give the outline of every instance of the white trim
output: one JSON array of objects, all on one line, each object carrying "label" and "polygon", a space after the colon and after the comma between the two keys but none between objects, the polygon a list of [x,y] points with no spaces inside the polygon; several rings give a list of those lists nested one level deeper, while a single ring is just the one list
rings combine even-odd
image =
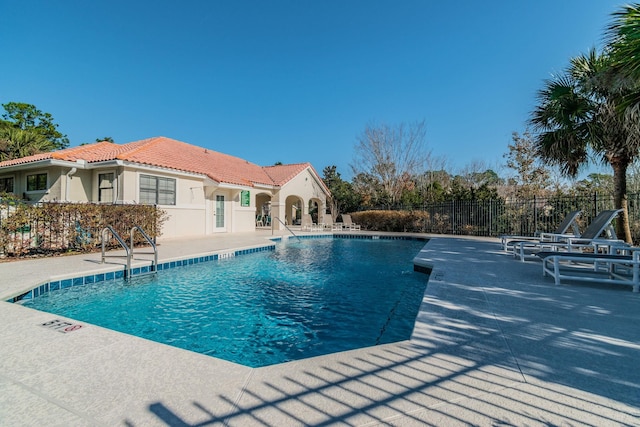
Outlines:
[{"label": "white trim", "polygon": [[7,172],[17,172],[26,170],[28,171],[39,168],[48,168],[54,166],[60,166],[68,168],[77,167],[78,165],[74,162],[63,161],[48,159],[43,160],[25,163],[8,166],[5,166],[0,169]]},{"label": "white trim", "polygon": [[253,188],[258,189],[266,189],[272,191],[273,191],[280,188],[280,186],[261,183],[252,182]]},{"label": "white trim", "polygon": [[247,185],[243,185],[233,184],[221,182],[220,184],[219,182],[218,188],[222,189],[235,190],[250,190],[255,188]]}]

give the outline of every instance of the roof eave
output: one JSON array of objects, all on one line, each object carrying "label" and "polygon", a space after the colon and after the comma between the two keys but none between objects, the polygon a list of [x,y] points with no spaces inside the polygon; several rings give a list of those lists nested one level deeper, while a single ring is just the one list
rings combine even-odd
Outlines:
[{"label": "roof eave", "polygon": [[252,182],[254,188],[259,189],[265,189],[272,190],[278,188],[279,188],[279,186],[274,184],[268,184],[257,182]]},{"label": "roof eave", "polygon": [[211,177],[206,177],[203,182],[203,186],[206,187],[217,187],[221,184],[219,182],[215,180],[210,178]]},{"label": "roof eave", "polygon": [[253,188],[253,186],[249,184],[244,185],[240,184],[237,184],[222,182],[219,183],[219,188],[229,189],[236,190],[245,190],[248,188]]},{"label": "roof eave", "polygon": [[44,159],[40,160],[3,167],[0,168],[0,174],[8,172],[12,172],[31,169],[37,168],[54,167],[67,167],[72,168],[74,167],[83,169],[87,166],[75,161],[70,161],[55,159]]}]

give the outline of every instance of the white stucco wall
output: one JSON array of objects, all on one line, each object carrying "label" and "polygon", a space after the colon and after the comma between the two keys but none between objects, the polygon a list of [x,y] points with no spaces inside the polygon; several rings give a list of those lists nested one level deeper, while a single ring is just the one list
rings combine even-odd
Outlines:
[{"label": "white stucco wall", "polygon": [[[323,214],[326,207],[326,195],[324,189],[312,171],[307,168],[297,176],[284,185],[277,194],[277,201],[273,204],[282,219],[287,218],[290,225],[295,211],[291,206],[300,199],[302,206],[302,210],[301,214],[309,214],[309,201],[313,200],[317,202],[319,210],[319,216],[318,221],[322,222]],[[281,224],[273,224],[277,229],[282,228]]]},{"label": "white stucco wall", "polygon": [[[14,192],[19,196],[25,195],[30,202],[44,202],[60,200],[61,190],[61,183],[60,181],[61,167],[50,167],[48,168],[36,168],[32,170],[16,172],[14,180]],[[47,174],[47,189],[42,191],[27,191],[27,176],[45,173]]]},{"label": "white stucco wall", "polygon": [[304,213],[308,213],[308,202],[312,199],[318,199],[322,205],[326,205],[326,196],[321,184],[317,181],[312,172],[308,169],[307,169],[301,173],[283,186],[280,192],[280,199],[285,201],[287,196],[294,195],[301,197],[303,201],[303,205]]},{"label": "white stucco wall", "polygon": [[232,232],[247,232],[255,230],[255,221],[256,209],[255,204],[254,189],[247,188],[245,191],[249,191],[249,206],[242,206],[241,201],[241,191],[235,191],[233,195],[232,203],[231,207],[233,212],[232,217]]},{"label": "white stucco wall", "polygon": [[63,173],[60,178],[62,184],[61,189],[62,192],[60,200],[76,202],[76,201],[83,202],[94,201],[93,193],[94,194],[98,194],[93,192],[92,183],[92,171],[77,169],[75,173],[71,175],[67,175],[71,172],[71,169],[66,169]]},{"label": "white stucco wall", "polygon": [[161,238],[188,237],[202,236],[206,234],[206,219],[204,209],[196,209],[181,207],[160,206],[159,208],[167,212],[168,218],[163,225]]},{"label": "white stucco wall", "polygon": [[[248,187],[241,189],[232,189],[227,192],[228,198],[226,201],[227,205],[227,220],[228,220],[226,228],[228,232],[247,232],[255,230],[255,199],[254,195],[255,191],[252,187]],[[249,191],[249,206],[242,206],[241,197],[242,191]]]},{"label": "white stucco wall", "polygon": [[116,178],[118,181],[118,201],[126,203],[137,202],[138,200],[138,189],[139,183],[137,171],[130,168],[123,168]]},{"label": "white stucco wall", "polygon": [[[201,236],[206,235],[206,208],[203,183],[203,179],[199,177],[191,177],[183,175],[177,175],[165,173],[153,173],[144,171],[136,173],[136,183],[135,187],[139,189],[139,177],[141,174],[171,178],[176,180],[176,205],[158,205],[159,208],[165,210],[168,214],[168,219],[163,226],[162,237],[178,237]],[[136,199],[139,200],[139,194],[136,194]]]}]

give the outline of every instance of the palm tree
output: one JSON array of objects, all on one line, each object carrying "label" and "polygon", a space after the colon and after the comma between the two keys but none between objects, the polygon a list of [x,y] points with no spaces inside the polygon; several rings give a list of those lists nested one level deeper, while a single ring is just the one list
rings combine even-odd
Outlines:
[{"label": "palm tree", "polygon": [[39,133],[21,129],[11,126],[0,126],[0,161],[10,160],[28,156],[39,153],[51,151],[55,149],[55,145],[44,136]]},{"label": "palm tree", "polygon": [[628,166],[639,156],[640,139],[637,127],[628,125],[633,116],[620,107],[624,98],[632,92],[628,81],[613,64],[610,56],[603,54],[599,55],[594,49],[587,54],[572,59],[569,67],[564,74],[547,81],[538,95],[539,103],[529,120],[537,132],[535,140],[539,154],[543,159],[559,166],[565,175],[575,177],[582,166],[587,165],[592,155],[613,168],[614,182],[614,203],[616,208],[625,210],[617,223],[617,234],[626,241],[631,242],[626,193],[626,174]]}]

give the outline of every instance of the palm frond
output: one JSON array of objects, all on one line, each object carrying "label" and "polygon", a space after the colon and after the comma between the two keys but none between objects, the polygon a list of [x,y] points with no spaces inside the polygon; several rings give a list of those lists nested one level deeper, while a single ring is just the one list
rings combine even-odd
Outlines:
[{"label": "palm frond", "polygon": [[606,30],[606,36],[614,63],[619,66],[622,72],[637,79],[640,78],[640,4],[622,6],[621,11],[618,11],[612,14],[613,20]]}]

